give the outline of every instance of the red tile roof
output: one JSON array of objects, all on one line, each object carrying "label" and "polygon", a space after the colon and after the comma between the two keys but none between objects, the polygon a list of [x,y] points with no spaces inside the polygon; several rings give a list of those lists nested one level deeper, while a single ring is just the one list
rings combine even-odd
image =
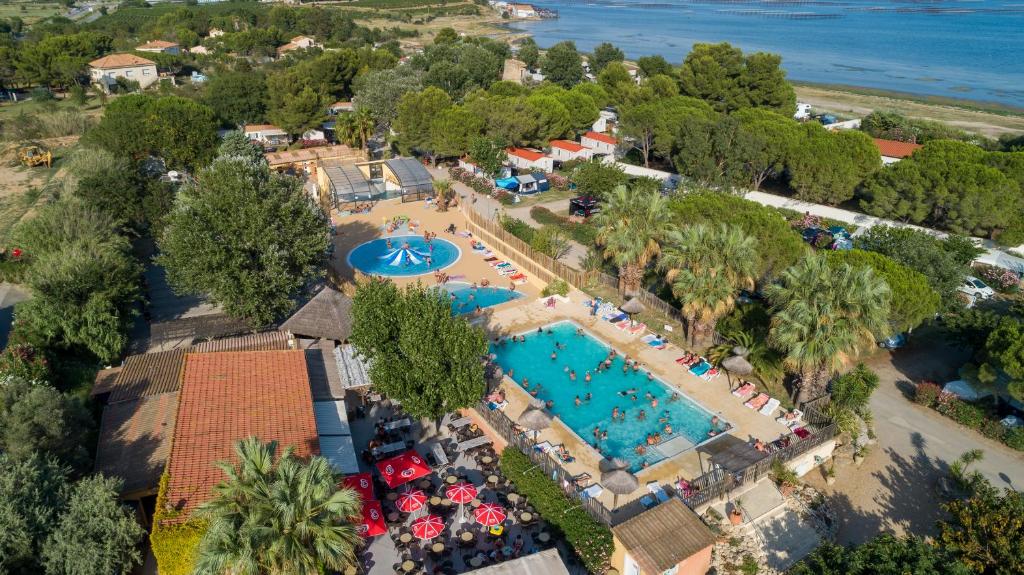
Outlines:
[{"label": "red tile roof", "polygon": [[187,355],[183,372],[177,420],[167,471],[169,478],[166,494],[168,504],[183,512],[171,521],[184,521],[194,509],[209,499],[213,487],[224,479],[223,473],[214,466],[214,462],[234,459],[234,443],[252,435],[264,441],[276,440],[281,448],[293,445],[296,455],[305,458],[320,452],[305,355],[302,350],[280,351],[230,352]]},{"label": "red tile roof", "polygon": [[592,131],[587,131],[583,137],[587,138],[612,145],[617,145],[617,139],[613,137],[609,136],[605,134]]},{"label": "red tile roof", "polygon": [[922,147],[922,145],[917,144],[890,140],[875,138],[874,141],[882,156],[902,159],[910,156],[913,152]]},{"label": "red tile roof", "polygon": [[521,148],[509,147],[506,151],[509,155],[513,155],[530,161],[536,161],[546,156],[543,153],[533,150]]},{"label": "red tile roof", "polygon": [[572,152],[578,152],[588,148],[578,143],[572,141],[564,140],[552,140],[549,145],[553,148],[558,148]]},{"label": "red tile roof", "polygon": [[150,65],[156,65],[153,61],[131,54],[112,54],[90,62],[89,65],[94,68],[102,69],[106,69],[130,67]]}]

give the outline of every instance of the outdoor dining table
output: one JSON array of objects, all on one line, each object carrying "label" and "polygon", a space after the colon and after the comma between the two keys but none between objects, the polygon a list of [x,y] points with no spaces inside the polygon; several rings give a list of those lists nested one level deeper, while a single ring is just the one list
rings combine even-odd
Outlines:
[{"label": "outdoor dining table", "polygon": [[493,458],[490,456],[483,456],[481,459],[481,463],[485,465],[489,465],[493,462]]},{"label": "outdoor dining table", "polygon": [[541,532],[538,536],[538,540],[543,543],[547,543],[550,539],[550,535],[546,532]]},{"label": "outdoor dining table", "polygon": [[446,498],[441,499],[441,505],[442,505],[447,507],[452,505],[453,503],[450,499]]},{"label": "outdoor dining table", "polygon": [[416,568],[416,564],[410,560],[408,560],[402,563],[401,568],[404,572],[411,572]]},{"label": "outdoor dining table", "polygon": [[469,561],[470,566],[474,568],[477,568],[481,566],[483,562],[482,558],[478,556],[473,556]]},{"label": "outdoor dining table", "polygon": [[429,503],[432,506],[436,506],[441,504],[442,500],[440,497],[435,495],[430,498]]},{"label": "outdoor dining table", "polygon": [[480,499],[473,499],[470,503],[470,505],[474,508],[475,508],[479,507],[482,503]]},{"label": "outdoor dining table", "polygon": [[458,477],[454,475],[450,475],[445,478],[445,482],[448,484],[453,485],[459,481]]},{"label": "outdoor dining table", "polygon": [[395,421],[388,422],[382,425],[384,430],[391,431],[411,426],[411,422],[409,418],[405,418]]},{"label": "outdoor dining table", "polygon": [[413,538],[412,534],[408,533],[402,533],[399,538],[400,542],[402,543],[406,543],[406,544],[411,542]]},{"label": "outdoor dining table", "polygon": [[487,477],[487,482],[491,484],[497,484],[499,479],[497,475],[491,475]]},{"label": "outdoor dining table", "polygon": [[474,537],[473,533],[468,531],[464,531],[460,536],[461,541],[468,543],[469,542],[473,541]]},{"label": "outdoor dining table", "polygon": [[515,504],[519,502],[520,498],[518,494],[513,492],[513,493],[508,493],[507,498],[510,503]]},{"label": "outdoor dining table", "polygon": [[431,550],[435,553],[439,554],[444,552],[445,551],[445,547],[444,543],[439,542],[432,544]]},{"label": "outdoor dining table", "polygon": [[406,445],[404,441],[398,441],[377,447],[370,451],[376,457],[400,451],[404,451],[406,449]]},{"label": "outdoor dining table", "polygon": [[520,521],[523,523],[530,523],[533,519],[533,515],[529,512],[524,512],[520,514]]}]

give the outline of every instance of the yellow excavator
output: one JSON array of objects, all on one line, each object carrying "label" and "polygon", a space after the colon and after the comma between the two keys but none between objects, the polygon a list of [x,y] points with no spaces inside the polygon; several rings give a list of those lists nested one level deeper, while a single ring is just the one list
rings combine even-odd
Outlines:
[{"label": "yellow excavator", "polygon": [[18,149],[18,157],[23,166],[34,167],[44,165],[49,168],[52,167],[52,152],[42,146],[33,144],[23,146]]}]

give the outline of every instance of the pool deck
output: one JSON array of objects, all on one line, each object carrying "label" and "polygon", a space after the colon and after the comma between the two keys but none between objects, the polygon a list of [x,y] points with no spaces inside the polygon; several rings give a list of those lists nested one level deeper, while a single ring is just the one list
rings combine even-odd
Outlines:
[{"label": "pool deck", "polygon": [[[510,335],[562,320],[572,320],[615,349],[639,360],[661,380],[733,425],[729,434],[746,441],[756,438],[771,442],[787,432],[787,428],[774,420],[779,411],[770,418],[745,407],[740,399],[732,395],[725,373],[709,382],[695,376],[673,361],[685,352],[671,344],[666,350],[657,350],[641,342],[640,335],[632,336],[597,317],[592,317],[583,303],[591,297],[574,289],[569,296],[569,302],[558,302],[554,309],[543,306],[538,296],[545,283],[528,273],[528,284],[515,286],[525,297],[486,309],[483,317],[471,320],[488,330],[490,339],[498,335]],[[402,203],[396,199],[377,203],[370,214],[359,214],[333,218],[338,230],[334,239],[336,250],[330,266],[343,283],[354,279],[354,272],[346,263],[347,252],[357,245],[383,236],[383,220],[403,214],[420,223],[419,234],[428,229],[463,249],[461,259],[446,270],[454,281],[477,282],[487,278],[495,287],[509,287],[509,283],[470,249],[471,239],[443,233],[450,223],[455,223],[459,231],[466,229],[466,219],[457,207],[442,213],[433,208],[425,209],[423,202]],[[708,465],[708,456],[700,454],[700,448],[684,451],[637,473],[641,488],[633,493],[619,496],[618,502],[621,507],[647,494],[647,483],[671,484],[681,478],[691,479],[701,475]],[[576,460],[565,467],[572,474],[590,473],[595,484],[600,481],[599,454],[557,418],[551,426],[538,434],[538,441],[547,441],[554,445],[564,445]],[[533,398],[507,377],[503,385],[509,404],[504,411],[514,422]],[[433,274],[391,278],[400,286],[420,280],[426,285],[435,284]],[[597,498],[608,508],[613,508],[613,495],[607,489]],[[487,244],[503,260],[501,252]]]}]

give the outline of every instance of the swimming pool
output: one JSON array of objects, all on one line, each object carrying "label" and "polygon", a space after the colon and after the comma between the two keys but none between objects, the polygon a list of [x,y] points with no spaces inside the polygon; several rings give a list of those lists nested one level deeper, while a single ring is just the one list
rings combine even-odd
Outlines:
[{"label": "swimming pool", "polygon": [[[685,396],[678,394],[657,378],[650,379],[645,369],[623,371],[624,359],[620,353],[613,359],[611,368],[596,373],[596,366],[608,357],[611,347],[587,333],[576,334],[581,327],[569,320],[545,326],[543,333],[526,332],[526,342],[491,345],[496,361],[507,374],[512,370],[512,379],[522,386],[524,377],[531,389],[540,383],[539,400],[555,402],[549,410],[557,416],[583,440],[599,449],[603,455],[627,460],[635,471],[656,463],[707,440],[712,429],[712,413]],[[661,443],[648,447],[647,436],[655,433],[661,433]],[[617,407],[626,419],[613,421],[612,412]],[[608,435],[595,441],[594,428]],[[638,444],[647,448],[644,454],[635,452]],[[589,369],[592,379],[588,384],[585,379]],[[569,373],[575,370],[576,380],[571,380]],[[581,400],[581,406],[574,405],[577,395]],[[671,434],[665,430],[666,423],[671,426]],[[593,395],[589,401],[585,400],[587,392]]]},{"label": "swimming pool", "polygon": [[485,308],[497,305],[520,298],[522,294],[503,288],[490,286],[473,288],[470,284],[463,282],[449,282],[439,288],[455,296],[452,300],[452,315],[460,315],[472,313],[477,306]]},{"label": "swimming pool", "polygon": [[351,251],[348,256],[349,265],[367,274],[390,276],[412,276],[425,274],[451,266],[459,259],[461,252],[459,248],[447,240],[435,238],[428,244],[421,236],[404,235],[377,239],[361,244]]}]

